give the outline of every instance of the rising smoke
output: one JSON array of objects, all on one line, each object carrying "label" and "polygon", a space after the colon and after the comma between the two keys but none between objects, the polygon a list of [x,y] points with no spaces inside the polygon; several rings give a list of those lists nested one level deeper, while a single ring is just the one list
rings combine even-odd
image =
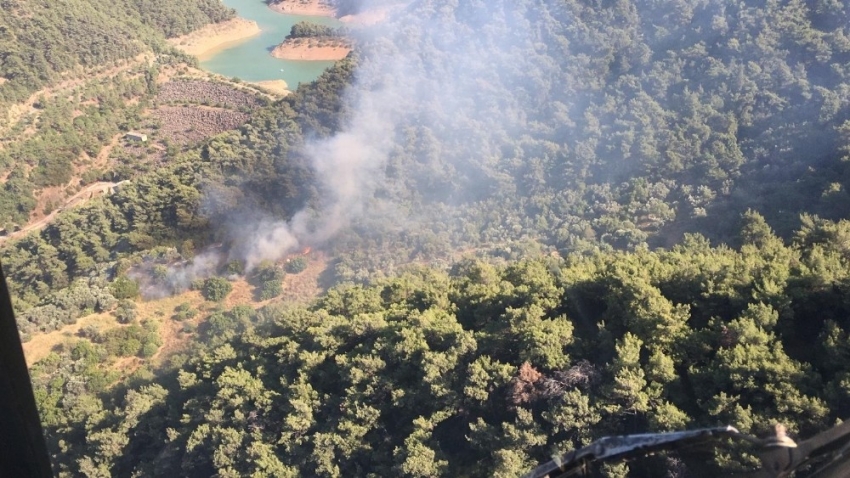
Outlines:
[{"label": "rising smoke", "polygon": [[[278,260],[306,245],[321,245],[332,239],[338,232],[367,216],[372,220],[379,213],[397,214],[399,210],[380,203],[375,196],[376,191],[395,187],[386,176],[386,168],[395,145],[404,144],[404,135],[413,130],[432,140],[418,149],[415,164],[426,170],[425,175],[445,174],[446,158],[440,158],[440,144],[449,144],[455,157],[449,159],[451,174],[467,177],[471,189],[487,182],[497,161],[496,141],[490,142],[486,131],[501,132],[518,128],[526,118],[505,116],[503,110],[518,110],[516,103],[524,99],[532,83],[526,76],[522,52],[531,47],[531,27],[524,10],[510,2],[488,5],[482,4],[465,13],[467,22],[480,25],[480,31],[458,29],[459,25],[451,16],[433,12],[421,1],[413,12],[408,5],[366,1],[358,8],[362,11],[391,11],[390,20],[368,27],[355,28],[359,59],[354,81],[345,94],[350,113],[342,129],[330,138],[307,142],[304,149],[318,181],[323,200],[318,209],[300,212],[288,221],[263,221],[249,228],[254,234],[240,234],[232,239],[241,245],[236,249],[249,270],[262,260]],[[495,9],[500,12],[495,17],[511,26],[496,33],[486,30]],[[506,82],[514,86],[513,99],[492,91],[492,85]],[[452,2],[433,2],[435,8]]]},{"label": "rising smoke", "polygon": [[317,178],[322,196],[322,200],[317,210],[304,210],[297,213],[288,221],[263,220],[249,229],[252,233],[246,236],[243,230],[234,240],[238,258],[244,260],[248,271],[264,260],[277,261],[306,246],[322,245],[363,215],[375,191],[384,181],[383,171],[392,142],[394,126],[399,120],[401,102],[397,100],[400,91],[393,85],[384,84],[380,89],[363,92],[357,83],[348,90],[348,100],[353,106],[350,120],[343,130],[327,139],[308,142],[303,150]]},{"label": "rising smoke", "polygon": [[[357,72],[345,93],[345,123],[328,139],[308,140],[301,150],[314,172],[321,200],[287,220],[266,216],[228,221],[228,259],[241,259],[249,270],[264,260],[279,260],[306,246],[322,246],[350,228],[381,222],[381,215],[393,214],[392,223],[403,229],[430,212],[400,204],[388,207],[387,201],[434,205],[472,204],[497,232],[483,239],[496,241],[520,236],[530,223],[517,201],[499,209],[522,217],[506,227],[502,217],[486,217],[488,206],[476,202],[535,195],[547,214],[545,232],[559,242],[581,237],[622,237],[624,247],[644,241],[647,235],[635,224],[649,221],[657,229],[680,216],[705,214],[710,202],[727,195],[748,161],[808,167],[800,156],[831,145],[829,138],[850,96],[830,97],[828,91],[848,91],[844,73],[815,64],[828,48],[801,35],[783,35],[766,27],[783,18],[806,19],[778,4],[763,9],[759,2],[729,10],[725,1],[677,2],[674,9],[657,2],[583,2],[548,0],[417,0],[394,7],[386,22],[354,30],[358,48]],[[647,180],[646,194],[632,194],[629,183],[635,177]],[[765,25],[762,41],[753,42],[753,17]],[[360,9],[385,8],[388,1],[374,0]],[[783,174],[795,175],[793,168],[782,167]]]},{"label": "rising smoke", "polygon": [[[829,93],[848,89],[839,58],[847,57],[845,35],[839,31],[821,35],[815,26],[777,21],[790,16],[804,18],[780,4],[745,3],[731,9],[723,1],[691,2],[588,2],[544,0],[418,0],[395,6],[385,22],[354,30],[359,53],[354,80],[345,93],[345,123],[331,138],[308,141],[299,153],[307,158],[315,176],[320,199],[285,221],[270,214],[226,219],[221,237],[231,246],[220,260],[239,259],[250,269],[264,260],[277,261],[306,246],[322,246],[347,229],[368,229],[386,213],[399,229],[414,225],[430,212],[431,223],[448,219],[437,214],[458,205],[472,204],[478,223],[490,222],[479,243],[513,240],[537,226],[528,211],[548,210],[540,228],[554,244],[600,240],[618,247],[632,247],[679,217],[705,217],[716,198],[732,197],[736,180],[753,164],[796,178],[814,151],[834,149],[834,126],[848,118],[846,98]],[[848,12],[825,3],[808,15],[829,28],[842,29]],[[735,203],[761,205],[748,191],[740,191]],[[360,6],[360,11],[385,7],[393,2],[373,0]],[[630,189],[635,178],[646,182],[642,195]],[[830,48],[845,52],[830,60]],[[505,208],[498,200],[517,201]],[[527,209],[519,201],[538,202]],[[456,227],[462,234],[475,228]],[[406,204],[387,207],[390,200]]]},{"label": "rising smoke", "polygon": [[[494,153],[479,133],[482,129],[479,124],[506,123],[517,119],[500,117],[500,107],[511,99],[495,99],[487,89],[488,77],[509,75],[520,76],[522,59],[512,55],[510,41],[528,37],[527,22],[518,22],[511,27],[513,37],[495,39],[482,32],[457,32],[449,21],[442,25],[440,15],[428,18],[403,13],[406,5],[395,4],[388,8],[385,1],[379,5],[362,5],[361,10],[391,10],[396,19],[371,26],[353,29],[360,59],[353,83],[344,94],[350,113],[342,129],[331,137],[307,142],[302,151],[315,173],[322,199],[318,206],[300,211],[286,221],[265,216],[246,222],[242,217],[230,219],[228,239],[231,244],[226,257],[220,250],[206,251],[190,263],[179,266],[169,280],[171,287],[184,288],[196,278],[211,274],[215,270],[210,264],[235,259],[243,261],[248,272],[263,261],[278,261],[307,246],[321,246],[334,238],[339,232],[368,215],[372,221],[375,214],[399,214],[398,209],[374,199],[376,191],[388,187],[385,171],[393,147],[404,133],[403,128],[424,127],[441,135],[424,149],[433,149],[440,142],[454,142],[454,150],[485,157]],[[424,157],[434,152],[423,152],[416,162],[433,171],[441,167]],[[459,167],[453,174],[475,175],[475,171],[464,171]],[[488,107],[482,108],[482,97]],[[501,125],[493,131],[504,131]],[[476,179],[483,181],[486,173]]]}]

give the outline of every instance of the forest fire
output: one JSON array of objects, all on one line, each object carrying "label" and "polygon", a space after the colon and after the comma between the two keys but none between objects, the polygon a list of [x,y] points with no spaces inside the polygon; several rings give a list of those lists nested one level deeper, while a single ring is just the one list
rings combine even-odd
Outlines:
[{"label": "forest fire", "polygon": [[287,264],[291,263],[294,259],[306,258],[310,255],[312,251],[312,247],[307,246],[298,251],[299,252],[294,252],[285,256],[278,264]]}]

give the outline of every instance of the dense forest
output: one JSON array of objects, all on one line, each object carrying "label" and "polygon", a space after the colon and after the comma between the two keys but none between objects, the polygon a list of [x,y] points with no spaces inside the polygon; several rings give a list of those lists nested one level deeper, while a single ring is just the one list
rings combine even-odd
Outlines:
[{"label": "dense forest", "polygon": [[[125,390],[103,394],[110,381],[98,367],[114,340],[96,337],[97,346],[82,340],[34,366],[33,378],[59,468],[73,475],[100,476],[391,476],[517,476],[559,449],[578,446],[600,436],[732,423],[746,433],[765,434],[776,420],[788,424],[793,434],[809,435],[848,415],[848,253],[846,245],[850,224],[809,220],[787,247],[756,213],[749,213],[741,223],[740,248],[712,247],[702,236],[690,235],[671,251],[603,253],[514,261],[498,267],[476,259],[460,261],[448,272],[416,266],[394,278],[333,288],[311,307],[276,305],[256,311],[247,306],[213,311],[192,351],[176,356],[156,377],[140,375]],[[708,476],[755,467],[756,458],[720,450],[714,454],[659,456],[633,465],[608,467],[604,476],[661,476],[670,469],[682,476]]]},{"label": "dense forest", "polygon": [[[557,451],[580,446],[600,436],[729,424],[757,436],[784,422],[793,436],[807,437],[847,417],[850,285],[847,158],[850,151],[850,44],[847,33],[850,5],[835,1],[721,2],[415,0],[375,27],[351,29],[359,45],[352,55],[286,98],[253,111],[246,124],[189,149],[168,151],[168,160],[115,193],[59,215],[49,226],[1,250],[25,340],[97,312],[111,312],[122,327],[84,330],[32,367],[32,375],[57,473],[69,476],[517,476]],[[661,455],[596,470],[600,476],[714,476],[758,466],[752,454],[723,450]],[[298,234],[298,246],[316,246],[332,259],[321,280],[336,285],[309,305],[276,302],[285,273],[298,274],[304,264],[276,264],[287,244],[263,258],[257,243]],[[169,318],[139,318],[136,300],[152,286],[172,294],[194,287],[206,298],[203,307],[180,304]],[[265,308],[223,305],[238,276],[258,286]],[[182,323],[192,342],[160,360],[159,324]],[[168,9],[159,18],[135,22],[169,36],[198,25],[168,22]],[[144,364],[125,381],[110,365],[130,357]],[[50,181],[36,170],[27,179],[13,173],[3,182],[10,195],[21,188],[14,181]],[[194,7],[211,21],[229,14],[198,1]],[[43,80],[24,80],[12,90],[21,96]],[[141,2],[113,4],[135,19]],[[142,74],[132,88],[155,88]],[[23,159],[8,152],[9,166]]]}]

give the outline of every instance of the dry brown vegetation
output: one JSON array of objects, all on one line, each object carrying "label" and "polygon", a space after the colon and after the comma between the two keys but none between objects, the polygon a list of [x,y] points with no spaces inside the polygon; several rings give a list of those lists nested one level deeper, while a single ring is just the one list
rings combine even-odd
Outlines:
[{"label": "dry brown vegetation", "polygon": [[[137,319],[141,321],[153,320],[159,323],[159,330],[162,341],[161,347],[150,359],[159,362],[165,360],[170,355],[183,349],[195,333],[186,331],[194,329],[206,320],[212,310],[216,308],[212,303],[206,302],[198,291],[190,290],[177,295],[154,300],[137,301]],[[227,309],[240,305],[248,305],[255,308],[278,302],[289,302],[306,303],[316,298],[323,291],[318,281],[327,266],[326,257],[320,252],[315,252],[308,255],[308,268],[299,274],[289,274],[284,277],[282,295],[271,300],[257,301],[255,288],[244,277],[231,282],[233,289],[222,305]],[[103,331],[122,326],[110,312],[89,315],[60,329],[47,333],[34,335],[31,340],[23,344],[28,366],[42,359],[65,343],[78,340],[80,331],[89,326],[93,326]],[[130,373],[144,363],[144,359],[136,357],[125,357],[112,364],[113,369],[121,369],[123,373]],[[200,311],[195,317],[182,321],[172,320],[175,311],[182,303]]]},{"label": "dry brown vegetation", "polygon": [[244,123],[248,119],[248,114],[221,108],[194,106],[162,106],[152,111],[151,115],[161,122],[160,135],[175,144],[185,144],[194,143],[225,131],[233,129]]},{"label": "dry brown vegetation", "polygon": [[283,289],[282,300],[293,302],[305,303],[319,296],[323,290],[320,284],[320,277],[327,267],[327,257],[320,251],[315,251],[303,256],[308,260],[307,268],[299,274],[287,274],[283,280]]},{"label": "dry brown vegetation", "polygon": [[25,353],[27,364],[31,366],[34,363],[44,358],[52,351],[63,343],[67,341],[75,340],[78,333],[85,327],[92,325],[99,327],[104,327],[117,325],[113,316],[108,313],[102,313],[98,314],[93,314],[82,318],[73,324],[70,324],[58,330],[43,334],[34,334],[32,339],[23,344],[23,348]]},{"label": "dry brown vegetation", "polygon": [[155,100],[160,103],[195,103],[226,108],[254,108],[260,106],[262,103],[256,92],[251,92],[236,88],[232,85],[197,79],[174,79],[161,84]]}]

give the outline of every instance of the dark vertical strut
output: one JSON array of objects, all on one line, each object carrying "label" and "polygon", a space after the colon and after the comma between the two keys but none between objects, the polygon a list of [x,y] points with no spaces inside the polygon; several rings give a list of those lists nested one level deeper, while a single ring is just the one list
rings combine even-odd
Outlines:
[{"label": "dark vertical strut", "polygon": [[49,477],[53,476],[32,387],[15,319],[10,296],[4,274],[0,265],[0,478]]}]

